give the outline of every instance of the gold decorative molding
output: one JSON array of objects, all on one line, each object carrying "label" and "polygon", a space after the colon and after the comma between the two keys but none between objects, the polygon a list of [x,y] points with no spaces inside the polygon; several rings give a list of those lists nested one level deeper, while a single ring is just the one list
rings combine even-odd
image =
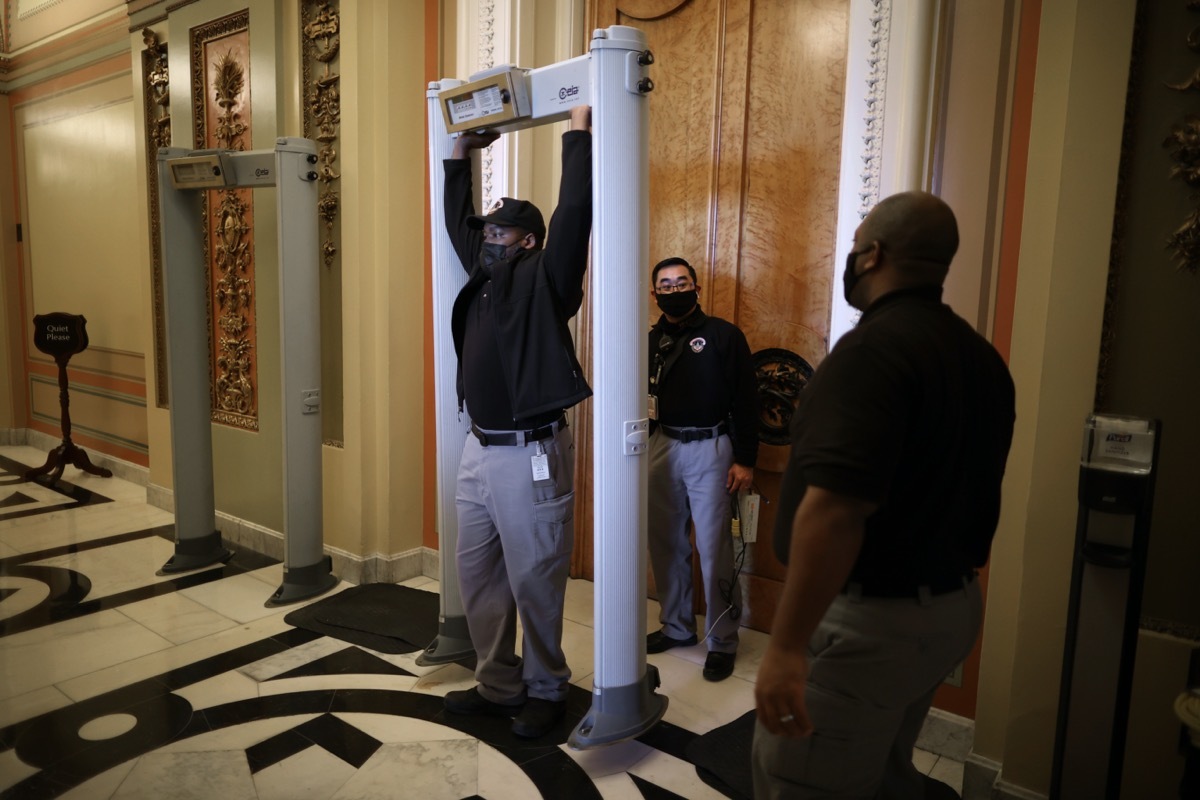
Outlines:
[{"label": "gold decorative molding", "polygon": [[340,247],[341,235],[340,171],[338,166],[340,139],[340,4],[337,0],[300,0],[301,89],[304,136],[317,143],[319,195],[318,204],[320,254],[324,269],[319,270],[321,344],[322,432],[324,444],[341,448],[343,437],[342,282]]},{"label": "gold decorative molding", "polygon": [[[320,196],[318,202],[318,214],[324,225],[320,245],[324,265],[328,270],[333,267],[338,254],[340,197],[337,184],[341,176],[334,166],[337,159],[340,122],[340,75],[334,68],[340,49],[340,12],[332,2],[304,2],[301,12],[304,99],[304,135],[318,142]],[[320,65],[323,70],[319,76],[313,76],[313,65]]]},{"label": "gold decorative molding", "polygon": [[[209,313],[212,419],[216,422],[250,430],[258,430],[257,362],[253,194],[250,188],[211,190],[205,193],[203,208],[204,239],[210,290],[208,299]],[[248,69],[249,62],[248,9],[191,30],[191,58],[194,136],[196,149],[215,148],[244,151],[251,140],[252,124]]]},{"label": "gold decorative molding", "polygon": [[[1200,115],[1189,114],[1173,125],[1162,145],[1168,149],[1174,165],[1169,174],[1169,179],[1179,179],[1192,190],[1200,189]],[[1185,218],[1180,226],[1167,238],[1166,247],[1173,255],[1178,267],[1195,275],[1200,273],[1200,205],[1197,205]],[[1200,67],[1189,78],[1179,83],[1166,83],[1167,87],[1179,92],[1188,92],[1200,90]],[[1200,28],[1195,28],[1186,36],[1185,45],[1193,51],[1200,49],[1198,44]],[[1192,0],[1186,5],[1189,10],[1200,11],[1200,2]],[[1193,193],[1191,198],[1194,202],[1200,199],[1200,195]]]},{"label": "gold decorative molding", "polygon": [[154,390],[156,407],[169,408],[169,395],[167,383],[167,349],[158,185],[157,178],[157,152],[160,147],[171,146],[169,95],[169,67],[166,47],[151,28],[142,31],[146,48],[142,51],[143,99],[145,123],[145,147],[147,166],[147,195],[150,241],[154,361]]},{"label": "gold decorative molding", "polygon": [[[478,35],[477,62],[477,71],[488,70],[495,65],[496,37],[496,5],[494,0],[481,0],[477,9]],[[503,192],[502,186],[498,188],[493,147],[481,149],[479,157],[480,171],[481,204],[483,208],[491,208]]]}]

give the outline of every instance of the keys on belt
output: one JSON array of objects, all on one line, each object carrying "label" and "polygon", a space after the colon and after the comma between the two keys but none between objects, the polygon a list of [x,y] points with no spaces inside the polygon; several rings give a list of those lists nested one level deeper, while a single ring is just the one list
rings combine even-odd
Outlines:
[{"label": "keys on belt", "polygon": [[471,425],[471,432],[483,446],[520,446],[550,438],[560,429],[568,427],[565,415],[554,422],[534,429],[514,431],[494,431],[481,429],[473,421]]},{"label": "keys on belt", "polygon": [[691,427],[681,428],[658,424],[658,428],[667,436],[683,443],[713,439],[728,432],[727,422],[723,421],[709,428]]}]

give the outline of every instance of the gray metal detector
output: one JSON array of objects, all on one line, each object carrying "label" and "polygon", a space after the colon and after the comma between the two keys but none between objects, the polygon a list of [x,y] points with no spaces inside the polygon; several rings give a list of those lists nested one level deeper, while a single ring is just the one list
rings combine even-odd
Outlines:
[{"label": "gray metal detector", "polygon": [[158,152],[159,206],[167,330],[176,531],[175,554],[162,566],[161,573],[182,572],[225,561],[231,557],[216,528],[212,448],[206,287],[200,189],[277,186],[280,273],[284,520],[284,581],[264,605],[282,605],[318,595],[337,585],[322,543],[322,506],[317,195],[316,149],[311,139],[278,138],[274,149],[248,152],[162,148]]},{"label": "gray metal detector", "polygon": [[452,151],[451,133],[485,128],[505,132],[566,119],[572,106],[591,104],[593,127],[593,242],[590,295],[593,311],[594,516],[595,552],[595,671],[592,706],[567,741],[575,750],[610,744],[638,736],[660,721],[669,701],[655,692],[659,685],[657,669],[646,662],[646,459],[648,432],[645,331],[648,290],[648,93],[654,88],[646,69],[653,61],[642,32],[632,27],[614,26],[594,31],[589,54],[530,71],[506,65],[472,76],[470,81],[444,80],[431,84],[428,92],[434,289],[434,314],[441,574],[440,633],[418,662],[435,664],[472,655],[454,561],[458,533],[454,500],[457,468],[469,423],[457,414],[454,355],[449,324],[451,303],[467,279],[445,232],[442,159]]}]

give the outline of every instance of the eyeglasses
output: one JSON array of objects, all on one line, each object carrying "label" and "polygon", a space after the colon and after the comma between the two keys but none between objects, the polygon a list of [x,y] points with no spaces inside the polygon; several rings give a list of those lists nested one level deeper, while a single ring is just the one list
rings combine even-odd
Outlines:
[{"label": "eyeglasses", "polygon": [[696,287],[689,279],[684,279],[674,283],[660,282],[655,289],[658,294],[669,294],[678,292],[689,291]]}]

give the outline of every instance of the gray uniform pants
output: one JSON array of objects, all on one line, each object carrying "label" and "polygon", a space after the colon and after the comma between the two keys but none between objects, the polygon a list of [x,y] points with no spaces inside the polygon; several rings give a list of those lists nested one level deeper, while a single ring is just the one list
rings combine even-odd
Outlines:
[{"label": "gray uniform pants", "polygon": [[[728,435],[686,443],[670,438],[659,429],[649,439],[648,510],[648,545],[660,608],[660,621],[666,635],[680,640],[696,633],[693,597],[692,547],[688,534],[688,518],[693,522],[704,587],[708,626],[712,628],[707,648],[712,651],[737,652],[739,622],[726,612],[730,604],[741,607],[740,585],[733,581],[733,549],[730,528],[731,496],[726,489],[727,476],[733,461],[732,443]],[[722,595],[721,583],[729,599]]]},{"label": "gray uniform pants", "polygon": [[757,800],[784,800],[816,798],[879,798],[883,800],[919,800],[924,797],[923,779],[912,763],[913,748],[939,683],[970,653],[981,626],[982,603],[978,580],[963,589],[926,599],[871,599],[841,594],[835,599],[808,645],[810,672],[804,700],[815,732],[803,740],[774,736],[757,722],[753,744],[754,793]]},{"label": "gray uniform pants", "polygon": [[[533,697],[556,701],[565,699],[571,674],[561,647],[565,591],[573,540],[573,489],[574,451],[570,431],[564,427],[540,443],[547,456],[551,480],[549,485],[535,486],[531,462],[539,447],[535,442],[519,446],[485,446],[468,433],[458,473],[456,499],[458,521],[457,562],[461,595],[468,627],[477,658],[476,677],[481,695],[494,702],[508,702]],[[523,630],[522,658],[514,652],[518,616]]]}]

